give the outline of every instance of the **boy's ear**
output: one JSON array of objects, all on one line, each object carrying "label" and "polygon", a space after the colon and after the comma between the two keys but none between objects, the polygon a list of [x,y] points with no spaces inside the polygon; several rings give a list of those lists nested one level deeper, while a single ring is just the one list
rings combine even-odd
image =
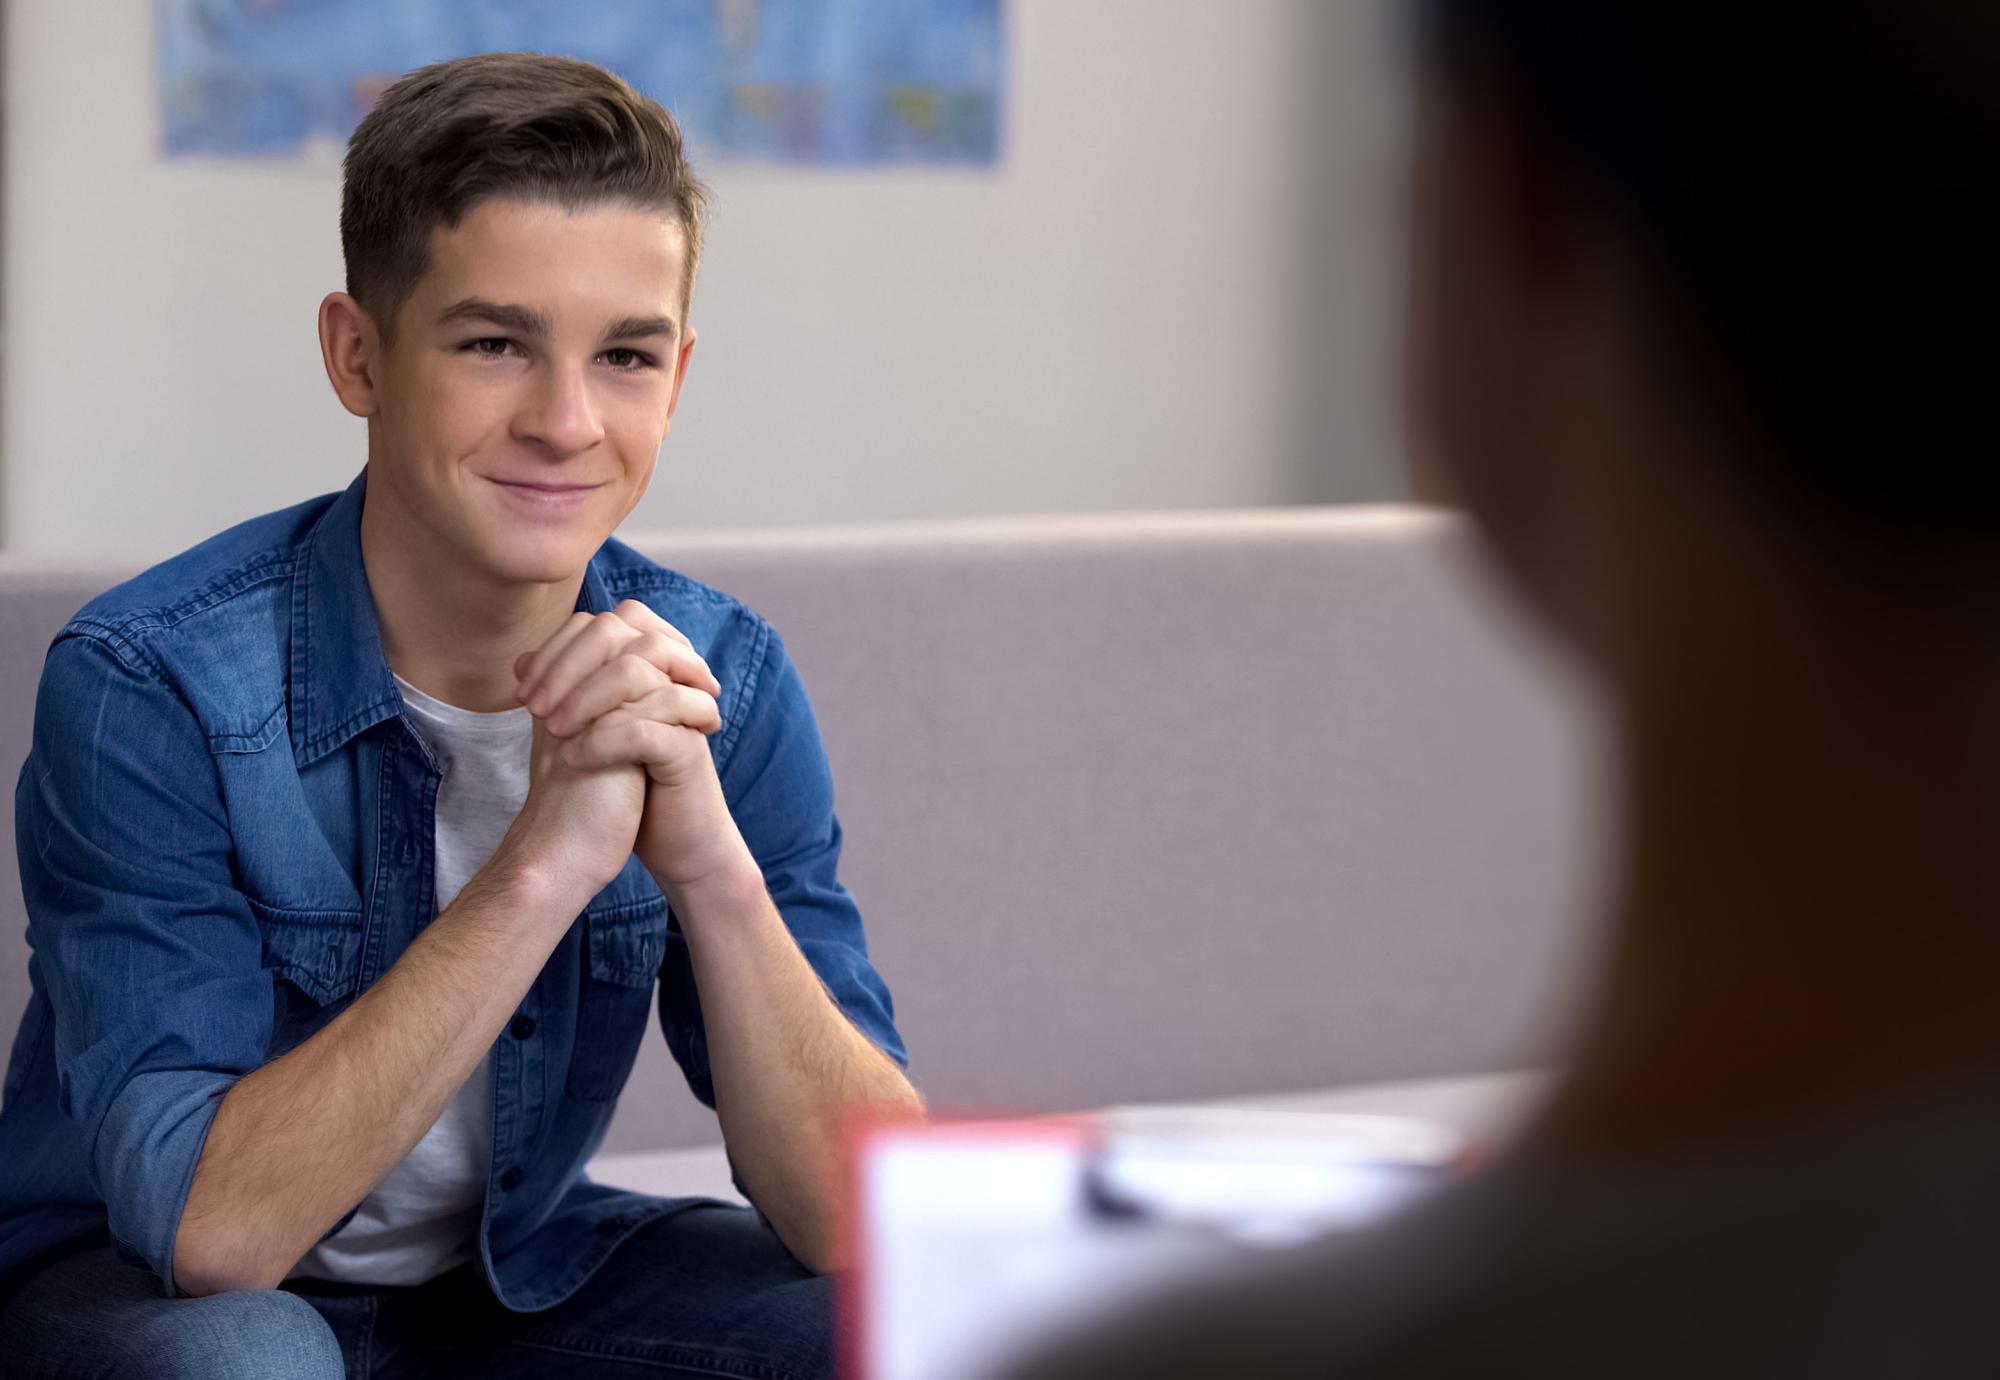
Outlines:
[{"label": "boy's ear", "polygon": [[333,389],[344,408],[356,417],[372,417],[378,408],[377,379],[382,347],[373,319],[358,302],[345,292],[333,292],[324,297],[318,312],[318,331],[324,366]]},{"label": "boy's ear", "polygon": [[674,415],[691,360],[692,353],[696,340],[696,332],[691,326],[683,327],[682,337],[676,353],[675,372],[667,416],[670,425]]}]

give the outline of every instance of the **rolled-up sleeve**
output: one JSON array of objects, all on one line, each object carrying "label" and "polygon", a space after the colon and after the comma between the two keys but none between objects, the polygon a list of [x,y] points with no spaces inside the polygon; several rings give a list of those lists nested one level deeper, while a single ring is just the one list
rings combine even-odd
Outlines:
[{"label": "rolled-up sleeve", "polygon": [[272,991],[256,919],[233,882],[231,838],[215,766],[193,711],[137,649],[102,636],[71,632],[51,648],[38,694],[33,747],[17,792],[17,840],[29,934],[53,1009],[60,1111],[77,1127],[115,1239],[146,1262],[172,1292],[174,1242],[195,1168],[217,1109],[234,1081],[263,1063],[272,1027]]},{"label": "rolled-up sleeve", "polygon": [[859,908],[838,877],[843,835],[835,812],[832,774],[806,688],[776,631],[760,621],[754,625],[763,653],[750,661],[752,681],[743,688],[743,715],[733,730],[722,767],[722,784],[734,817],[762,871],[771,896],[794,939],[832,997],[856,1028],[900,1065],[907,1066],[907,1053],[894,1024],[891,993],[870,960]]}]

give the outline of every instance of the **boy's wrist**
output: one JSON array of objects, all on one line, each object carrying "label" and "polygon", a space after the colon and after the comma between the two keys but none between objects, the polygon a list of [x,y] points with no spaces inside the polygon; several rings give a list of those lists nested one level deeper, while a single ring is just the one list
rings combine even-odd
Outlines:
[{"label": "boy's wrist", "polygon": [[728,917],[760,909],[768,903],[769,894],[763,873],[747,846],[738,838],[737,845],[713,868],[687,879],[655,878],[684,928],[728,922]]},{"label": "boy's wrist", "polygon": [[566,864],[554,852],[510,839],[505,839],[482,870],[482,878],[510,913],[542,920],[567,927],[605,885],[580,875],[575,867]]}]

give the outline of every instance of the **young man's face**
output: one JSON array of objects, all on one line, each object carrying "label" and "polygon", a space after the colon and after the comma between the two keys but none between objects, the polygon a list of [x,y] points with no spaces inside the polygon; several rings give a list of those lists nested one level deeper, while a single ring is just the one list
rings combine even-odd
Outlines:
[{"label": "young man's face", "polygon": [[432,231],[428,271],[398,312],[394,345],[379,355],[370,428],[370,507],[405,539],[438,543],[439,554],[468,563],[482,576],[511,582],[553,582],[573,578],[644,493],[669,427],[693,337],[681,320],[685,237],[675,220],[660,213],[610,205],[576,211],[496,199],[475,205],[456,228]]}]

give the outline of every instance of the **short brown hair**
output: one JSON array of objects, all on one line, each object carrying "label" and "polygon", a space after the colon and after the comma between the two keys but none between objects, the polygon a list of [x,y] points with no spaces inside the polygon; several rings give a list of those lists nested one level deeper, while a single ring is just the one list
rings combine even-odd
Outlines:
[{"label": "short brown hair", "polygon": [[663,107],[599,66],[573,59],[528,53],[488,53],[441,62],[415,70],[388,87],[351,137],[346,154],[340,226],[348,292],[370,313],[386,340],[392,337],[394,317],[428,268],[428,241],[434,227],[453,228],[480,201],[497,197],[556,204],[572,210],[611,201],[670,214],[685,232],[682,311],[690,298],[701,245],[706,190],[686,163],[679,127]]}]

